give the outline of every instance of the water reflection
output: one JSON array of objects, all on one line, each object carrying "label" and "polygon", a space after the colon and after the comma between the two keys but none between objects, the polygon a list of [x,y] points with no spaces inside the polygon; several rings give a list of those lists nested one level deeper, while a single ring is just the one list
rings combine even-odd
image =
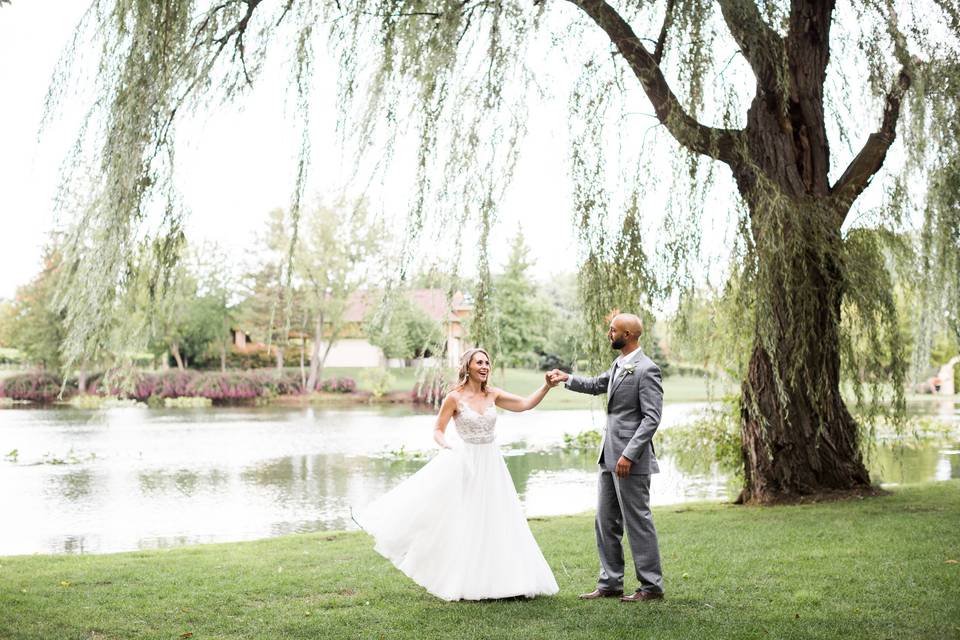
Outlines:
[{"label": "water reflection", "polygon": [[[252,539],[301,532],[353,528],[349,510],[373,500],[424,465],[434,447],[430,438],[432,416],[393,409],[389,413],[365,410],[336,411],[272,408],[234,408],[211,410],[155,410],[126,408],[101,411],[65,410],[5,410],[0,413],[0,451],[19,450],[18,462],[0,462],[0,512],[5,515],[0,531],[0,555],[39,552],[96,553],[218,541]],[[581,512],[594,507],[596,470],[594,453],[562,450],[563,435],[601,425],[604,416],[590,411],[534,412],[522,415],[502,414],[498,428],[508,468],[529,516]],[[869,458],[872,477],[889,485],[960,477],[960,427],[957,404],[913,406],[910,410],[941,416],[958,426],[947,446],[905,440],[882,443]],[[653,479],[652,500],[657,504],[730,497],[733,472],[696,452],[662,452],[661,473]],[[690,420],[704,405],[692,404],[665,407],[663,430]],[[45,462],[55,458],[72,460],[73,464],[55,465]]]},{"label": "water reflection", "polygon": [[77,471],[72,471],[59,476],[55,476],[51,478],[51,483],[54,487],[51,493],[64,499],[73,502],[79,501],[91,495],[92,473],[88,470],[81,470]]}]

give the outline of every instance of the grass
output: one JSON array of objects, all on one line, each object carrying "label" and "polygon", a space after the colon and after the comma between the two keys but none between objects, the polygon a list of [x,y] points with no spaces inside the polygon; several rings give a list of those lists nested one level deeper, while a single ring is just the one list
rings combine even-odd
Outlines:
[{"label": "grass", "polygon": [[537,519],[530,524],[561,587],[560,595],[529,601],[446,603],[433,598],[372,551],[372,540],[363,533],[303,534],[261,541],[97,556],[27,556],[0,558],[0,639],[156,638],[161,639],[322,638],[633,638],[960,638],[960,565],[946,562],[960,559],[960,480],[899,489],[895,495],[849,502],[754,508],[708,503],[654,509],[661,542],[667,599],[655,603],[623,604],[613,600],[579,602],[576,594],[593,588],[597,568],[590,515]]}]

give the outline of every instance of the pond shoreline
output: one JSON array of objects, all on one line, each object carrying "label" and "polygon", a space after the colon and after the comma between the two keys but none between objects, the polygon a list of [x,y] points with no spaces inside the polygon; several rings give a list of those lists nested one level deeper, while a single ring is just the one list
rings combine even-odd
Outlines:
[{"label": "pond shoreline", "polygon": [[349,393],[317,392],[306,394],[287,394],[276,396],[238,400],[201,402],[209,399],[201,397],[185,396],[166,399],[175,401],[186,400],[202,401],[194,404],[156,404],[129,399],[88,394],[76,395],[69,399],[46,402],[0,398],[0,409],[45,409],[58,408],[87,409],[110,408],[125,406],[164,409],[183,407],[190,408],[259,407],[263,406],[294,407],[322,406],[335,407],[348,407],[406,405],[416,408],[433,409],[432,403],[424,402],[416,398],[409,392],[389,392],[378,396],[370,392],[358,391]]}]

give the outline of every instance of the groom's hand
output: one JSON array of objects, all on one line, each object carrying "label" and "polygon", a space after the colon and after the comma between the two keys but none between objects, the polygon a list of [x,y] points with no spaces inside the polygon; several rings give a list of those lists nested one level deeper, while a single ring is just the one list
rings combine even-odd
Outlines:
[{"label": "groom's hand", "polygon": [[629,475],[633,462],[629,459],[623,456],[621,456],[618,461],[616,467],[615,472],[618,477],[623,478],[627,477]]},{"label": "groom's hand", "polygon": [[558,369],[552,369],[547,375],[549,380],[554,384],[558,384],[561,382],[566,382],[569,378],[569,374]]}]

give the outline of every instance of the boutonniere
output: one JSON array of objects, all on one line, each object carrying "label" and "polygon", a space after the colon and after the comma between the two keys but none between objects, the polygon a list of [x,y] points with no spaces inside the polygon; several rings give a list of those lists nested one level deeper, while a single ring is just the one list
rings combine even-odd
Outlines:
[{"label": "boutonniere", "polygon": [[637,367],[636,363],[631,362],[623,365],[624,375],[628,375],[633,373]]}]

